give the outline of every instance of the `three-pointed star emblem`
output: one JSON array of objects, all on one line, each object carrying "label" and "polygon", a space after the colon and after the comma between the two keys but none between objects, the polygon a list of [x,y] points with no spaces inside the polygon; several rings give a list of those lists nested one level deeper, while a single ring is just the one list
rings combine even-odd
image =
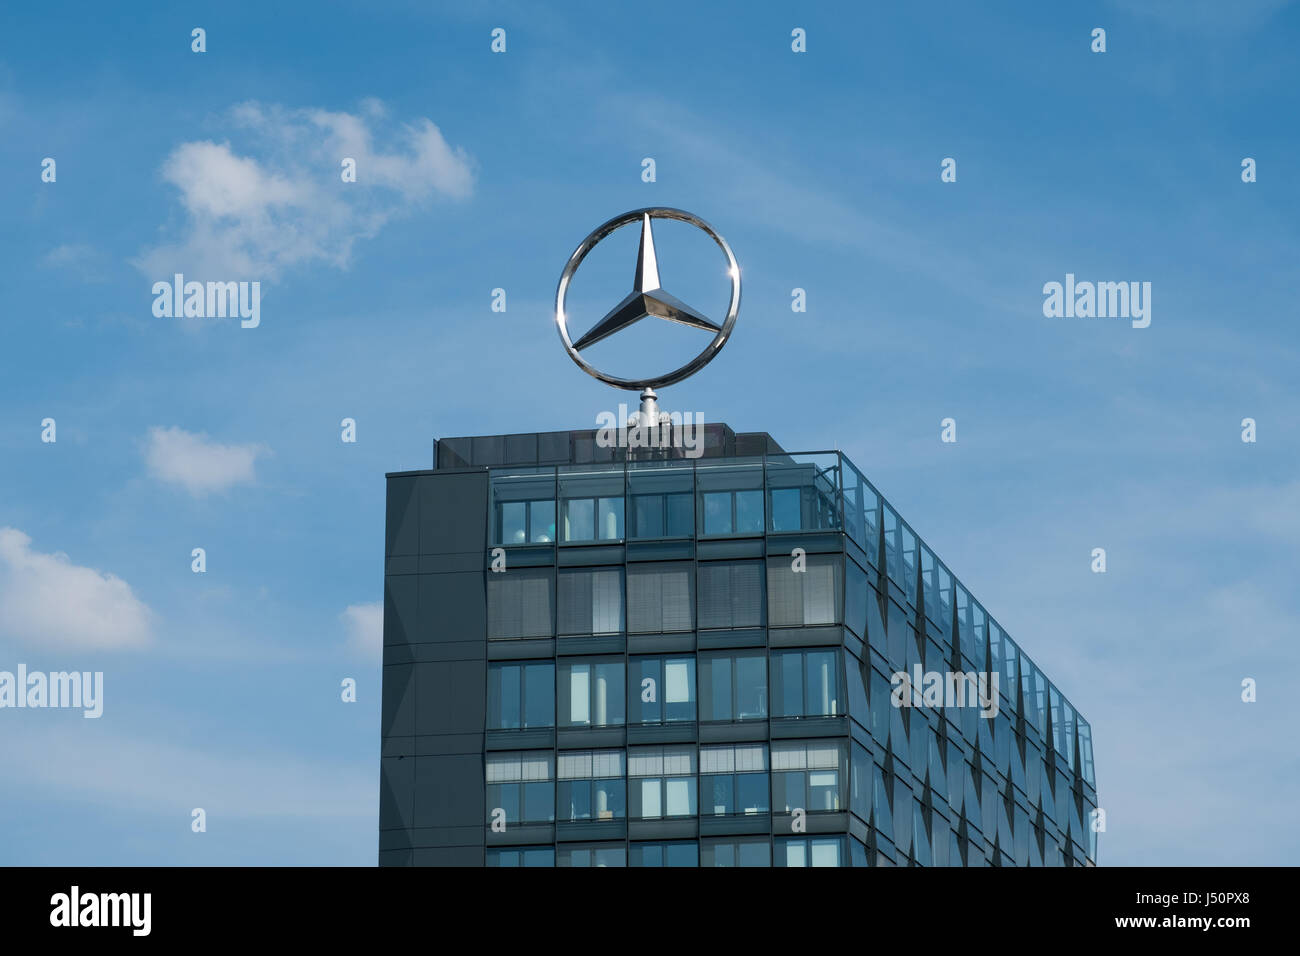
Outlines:
[{"label": "three-pointed star emblem", "polygon": [[716,335],[722,327],[661,288],[650,215],[646,212],[642,217],[638,258],[632,291],[590,330],[573,344],[574,350],[579,351],[604,339],[648,316],[661,318],[709,331]]}]

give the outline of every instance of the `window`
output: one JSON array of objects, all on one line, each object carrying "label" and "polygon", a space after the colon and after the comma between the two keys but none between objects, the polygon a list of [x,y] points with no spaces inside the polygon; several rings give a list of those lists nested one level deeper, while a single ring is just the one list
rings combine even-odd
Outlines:
[{"label": "window", "polygon": [[901,530],[902,568],[904,576],[904,590],[906,598],[909,604],[915,604],[918,567],[917,566],[917,537],[906,524],[901,522]]},{"label": "window", "polygon": [[895,712],[899,709],[891,706],[891,697],[895,688],[891,680],[886,678],[878,671],[873,668],[868,668],[868,675],[870,683],[870,721],[869,732],[876,742],[883,744],[888,742],[892,724],[891,712]]},{"label": "window", "polygon": [[770,843],[766,836],[757,837],[730,837],[709,839],[701,841],[700,856],[700,867],[771,867]]},{"label": "window", "polygon": [[904,580],[901,561],[900,523],[897,515],[888,504],[882,504],[883,530],[883,538],[885,545],[885,558],[888,576],[899,588],[904,588]]},{"label": "window", "polygon": [[488,848],[486,852],[485,865],[489,867],[555,867],[555,850],[551,847],[525,847],[523,848]]},{"label": "window", "polygon": [[489,639],[511,639],[549,637],[553,636],[554,577],[550,568],[514,568],[501,573],[487,572],[488,634]]},{"label": "window", "polygon": [[953,610],[954,590],[954,579],[946,567],[939,562],[937,569],[937,585],[940,613],[940,624],[943,632],[947,633],[950,629]]},{"label": "window", "polygon": [[851,866],[856,867],[869,867],[867,850],[864,844],[855,838],[850,838],[850,848]]},{"label": "window", "polygon": [[733,745],[703,745],[700,750],[701,796],[705,814],[717,816],[765,814],[769,812],[768,752],[766,744],[737,744]]},{"label": "window", "polygon": [[696,472],[698,492],[698,534],[703,535],[749,535],[762,534],[765,526],[764,515],[763,471],[761,460],[747,461],[736,459],[725,465],[697,465]]},{"label": "window", "polygon": [[953,609],[953,578],[946,568],[935,557],[927,546],[921,545],[921,568],[926,616],[942,633],[946,634],[950,631]]},{"label": "window", "polygon": [[[881,767],[873,762],[871,763],[872,783],[871,806],[873,815],[871,823],[876,830],[892,839],[894,838],[893,819],[891,804],[893,791]],[[978,801],[976,798],[973,804],[967,804],[978,808]],[[890,779],[897,780],[892,775]],[[969,779],[967,785],[970,790]]]},{"label": "window", "polygon": [[623,601],[623,568],[567,568],[559,570],[558,585],[558,633],[562,636],[612,634],[622,633],[624,626]]},{"label": "window", "polygon": [[507,474],[493,473],[491,479],[492,515],[492,543],[499,545],[554,542],[556,529],[555,472],[550,468],[538,469],[525,469],[516,473]]},{"label": "window", "polygon": [[[1046,734],[1046,681],[1043,675],[1028,657],[1021,653],[1021,683],[1025,710],[1028,721],[1041,737]],[[1003,645],[1010,644],[1008,639]]]},{"label": "window", "polygon": [[762,492],[757,490],[743,491],[705,492],[701,494],[703,535],[761,534],[763,529],[763,515]]},{"label": "window", "polygon": [[550,752],[526,751],[493,753],[487,754],[485,770],[487,823],[500,819],[500,811],[504,811],[505,825],[553,822],[555,818],[554,757]]},{"label": "window", "polygon": [[1082,777],[1085,782],[1095,787],[1090,725],[1080,716],[1078,720],[1078,730]]},{"label": "window", "polygon": [[844,777],[845,752],[843,743],[820,741],[781,741],[772,743],[773,804],[776,808],[785,812],[802,809],[808,812],[837,811],[842,808],[841,782]]},{"label": "window", "polygon": [[627,472],[629,503],[630,538],[692,537],[694,531],[694,477],[692,464],[688,462],[647,462],[643,463],[629,463]]},{"label": "window", "polygon": [[844,654],[845,675],[847,679],[847,690],[848,712],[865,729],[870,726],[870,716],[867,692],[870,666],[861,661],[847,650]]},{"label": "window", "polygon": [[1075,712],[1067,700],[1061,696],[1055,687],[1049,687],[1054,738],[1054,743],[1057,755],[1063,757],[1067,766],[1073,769],[1074,757],[1075,725]]},{"label": "window", "polygon": [[772,717],[832,716],[842,713],[838,660],[838,650],[788,650],[772,652]]},{"label": "window", "polygon": [[[919,800],[912,800],[912,856],[920,866],[933,866],[933,856],[931,850],[931,840],[925,823],[923,810]],[[1028,866],[1028,859],[1017,865]]]},{"label": "window", "polygon": [[[985,642],[987,625],[987,616],[983,608],[972,599],[964,587],[958,583],[955,587],[958,619],[959,649],[963,659],[972,663],[976,670],[988,671],[988,665]],[[993,669],[1000,669],[1000,665],[995,664]]]},{"label": "window", "polygon": [[1006,706],[1014,713],[1018,712],[1019,702],[1017,671],[1018,649],[1016,645],[994,620],[990,617],[988,623],[990,642],[990,670],[996,670],[1001,667],[1003,676],[999,679],[999,693],[1004,697]]},{"label": "window", "polygon": [[589,844],[585,845],[562,845],[556,855],[556,867],[623,867],[627,865],[625,847],[621,844]]},{"label": "window", "polygon": [[601,471],[592,470],[590,466],[576,466],[572,468],[561,467],[559,473],[559,504],[563,531],[562,542],[620,541],[624,536],[624,476],[622,467]]},{"label": "window", "polygon": [[805,556],[804,571],[796,571],[792,566],[792,559],[786,556],[769,559],[767,574],[771,627],[791,626],[795,627],[839,623],[842,597],[842,559],[840,555],[828,554],[810,554]]},{"label": "window", "polygon": [[555,727],[554,664],[550,662],[491,663],[488,669],[488,694],[487,729],[513,729]]},{"label": "window", "polygon": [[845,565],[847,572],[847,581],[845,593],[845,623],[854,633],[866,642],[871,636],[867,631],[868,601],[875,599],[875,592],[870,585],[864,571],[852,560],[847,560]]},{"label": "window", "polygon": [[625,718],[624,707],[625,693],[623,660],[619,658],[601,659],[561,659],[558,665],[558,723],[560,727],[598,727],[623,725]]},{"label": "window", "polygon": [[692,840],[646,843],[633,843],[630,848],[629,865],[635,867],[697,867],[699,863],[699,848],[697,843]]},{"label": "window", "polygon": [[910,604],[915,604],[917,572],[917,538],[886,503],[882,508],[886,549],[886,560],[889,578],[903,591],[906,601]]},{"label": "window", "polygon": [[843,865],[844,849],[842,837],[795,837],[777,839],[776,844],[776,867],[838,867]]},{"label": "window", "polygon": [[879,568],[879,531],[878,516],[879,500],[878,495],[857,469],[845,459],[841,459],[845,466],[843,474],[843,495],[846,529],[853,539],[866,551],[868,560],[874,566]]},{"label": "window", "polygon": [[838,481],[840,457],[835,453],[822,455],[807,455],[770,458],[766,460],[766,477],[768,493],[768,530],[773,532],[834,529],[840,527]]},{"label": "window", "polygon": [[762,627],[765,621],[764,608],[763,566],[761,561],[711,561],[698,564],[699,602],[699,629],[711,629]]},{"label": "window", "polygon": [[628,711],[632,723],[655,724],[663,722],[692,721],[696,719],[696,702],[695,659],[693,655],[678,656],[635,657],[630,660],[631,678],[628,684]]},{"label": "window", "polygon": [[870,754],[862,745],[854,741],[851,746],[851,787],[850,808],[863,822],[870,822],[871,818],[870,812],[872,792],[872,760]]},{"label": "window", "polygon": [[694,746],[671,745],[628,749],[628,772],[630,792],[630,815],[637,819],[654,819],[688,817],[697,815],[695,763],[696,755]]},{"label": "window", "polygon": [[708,721],[731,721],[767,718],[767,692],[766,653],[761,650],[706,653],[699,654],[700,719]]},{"label": "window", "polygon": [[683,493],[652,495],[638,495],[633,498],[633,538],[690,537],[692,532],[693,521],[692,494],[688,491]]},{"label": "window", "polygon": [[694,627],[694,568],[692,562],[665,562],[661,563],[633,563],[627,567],[628,630],[632,633],[662,633],[691,631]]},{"label": "window", "polygon": [[621,750],[560,752],[558,763],[558,806],[560,819],[566,821],[622,819],[626,817],[624,769],[624,754]]},{"label": "window", "polygon": [[769,492],[770,531],[784,531],[799,530],[801,526],[801,496],[799,488],[773,488]]}]

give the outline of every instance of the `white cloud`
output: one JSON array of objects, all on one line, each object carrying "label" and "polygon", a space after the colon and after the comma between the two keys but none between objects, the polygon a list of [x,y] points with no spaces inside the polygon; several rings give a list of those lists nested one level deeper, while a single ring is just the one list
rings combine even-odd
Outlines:
[{"label": "white cloud", "polygon": [[[156,279],[180,272],[199,280],[271,279],[293,266],[319,261],[346,268],[355,241],[374,236],[388,221],[437,195],[462,200],[473,190],[472,161],[464,150],[450,146],[434,123],[424,117],[389,130],[383,104],[368,99],[357,114],[316,109],[294,109],[251,102],[238,105],[223,117],[234,134],[247,130],[254,155],[239,152],[229,141],[192,141],[179,144],[162,163],[162,178],[177,189],[187,217],[179,236],[142,254],[135,263],[146,275]],[[346,157],[356,160],[356,183],[341,181],[341,160]],[[376,138],[390,146],[389,151],[376,147]]]},{"label": "white cloud", "polygon": [[266,171],[254,160],[234,155],[228,145],[209,142],[189,142],[181,145],[170,155],[163,168],[163,178],[180,189],[183,203],[190,213],[197,216],[243,218],[302,204],[310,197],[307,189]]},{"label": "white cloud", "polygon": [[255,480],[254,463],[259,454],[265,454],[267,449],[259,444],[225,445],[209,441],[205,434],[194,434],[177,427],[163,428],[150,428],[146,459],[151,474],[160,480],[180,484],[193,495],[199,496],[216,491],[224,491],[239,483],[250,483]]},{"label": "white cloud", "polygon": [[48,266],[74,266],[79,265],[96,256],[96,251],[93,246],[83,243],[69,243],[59,245],[53,248],[42,257],[42,262]]},{"label": "white cloud", "polygon": [[129,585],[116,575],[73,564],[65,553],[47,554],[31,550],[31,537],[16,529],[7,527],[0,530],[0,635],[18,642],[48,649],[108,649],[138,647],[150,642],[152,611],[134,595]]},{"label": "white cloud", "polygon": [[85,243],[66,243],[54,247],[41,257],[40,263],[47,268],[65,270],[77,276],[84,281],[93,282],[103,281],[105,277],[103,254],[95,247]]},{"label": "white cloud", "polygon": [[370,655],[378,656],[382,651],[383,637],[383,606],[380,602],[348,606],[340,616],[348,633],[348,641],[354,649]]}]

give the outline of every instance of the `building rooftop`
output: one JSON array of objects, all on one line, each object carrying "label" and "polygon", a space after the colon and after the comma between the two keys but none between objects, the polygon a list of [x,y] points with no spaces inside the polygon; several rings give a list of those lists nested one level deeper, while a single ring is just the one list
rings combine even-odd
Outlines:
[{"label": "building rooftop", "polygon": [[[434,441],[433,468],[439,470],[483,467],[598,464],[632,460],[667,460],[694,457],[714,458],[782,454],[782,448],[765,432],[736,432],[724,423],[712,423],[697,426],[703,436],[689,435],[687,444],[698,445],[698,455],[692,455],[690,449],[668,438],[664,447],[632,448],[617,444],[604,445],[599,441],[600,431],[595,429],[446,438]],[[617,433],[610,436],[617,442]]]}]

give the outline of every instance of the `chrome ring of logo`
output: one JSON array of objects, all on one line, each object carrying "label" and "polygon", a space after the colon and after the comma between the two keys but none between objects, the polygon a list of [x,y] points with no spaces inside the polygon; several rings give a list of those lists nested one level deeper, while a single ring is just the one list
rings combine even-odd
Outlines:
[{"label": "chrome ring of logo", "polygon": [[[740,270],[730,246],[707,222],[688,212],[671,207],[648,207],[627,212],[611,219],[592,231],[573,252],[564,269],[557,288],[555,314],[557,329],[566,351],[579,367],[602,382],[618,388],[637,390],[669,385],[691,376],[710,362],[727,342],[736,321],[740,303]],[[731,285],[730,303],[724,321],[719,325],[660,288],[651,224],[652,219],[669,219],[688,223],[700,229],[713,239],[725,256]],[[610,375],[592,366],[581,357],[580,351],[650,315],[713,332],[715,337],[694,359],[674,371],[657,377],[642,379],[625,379]],[[633,290],[598,323],[575,343],[571,339],[567,325],[566,303],[568,287],[578,267],[594,246],[617,229],[634,221],[640,221],[642,230]]]}]

